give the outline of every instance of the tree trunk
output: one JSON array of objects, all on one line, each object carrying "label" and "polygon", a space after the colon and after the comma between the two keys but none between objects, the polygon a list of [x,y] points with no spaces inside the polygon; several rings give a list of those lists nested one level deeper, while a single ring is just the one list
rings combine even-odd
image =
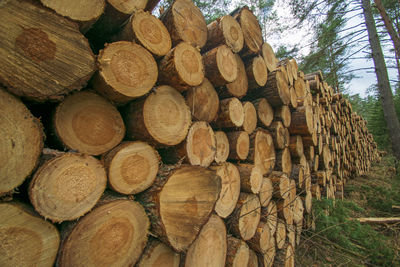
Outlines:
[{"label": "tree trunk", "polygon": [[382,51],[378,36],[376,29],[375,22],[373,17],[369,0],[361,0],[363,7],[363,11],[368,32],[369,40],[371,46],[372,56],[374,61],[376,76],[377,76],[379,92],[385,119],[388,128],[394,154],[396,158],[400,160],[400,124],[395,111],[392,92],[389,81],[388,74]]},{"label": "tree trunk", "polygon": [[0,242],[2,245],[0,256],[0,266],[53,266],[59,246],[60,240],[60,236],[56,227],[35,214],[32,210],[22,204],[14,202],[5,202],[0,204]]},{"label": "tree trunk", "polygon": [[99,206],[90,213],[77,222],[75,226],[62,243],[57,260],[57,266],[105,266],[103,265],[131,266],[136,263],[146,245],[148,237],[148,230],[150,225],[149,220],[143,208],[139,203],[129,200],[115,200]]}]

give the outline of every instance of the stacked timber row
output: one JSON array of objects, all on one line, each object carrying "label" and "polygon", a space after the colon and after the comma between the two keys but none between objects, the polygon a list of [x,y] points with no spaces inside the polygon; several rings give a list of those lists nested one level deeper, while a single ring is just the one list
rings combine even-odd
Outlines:
[{"label": "stacked timber row", "polygon": [[277,60],[270,45],[263,40],[260,26],[255,15],[245,6],[206,25],[202,12],[189,0],[176,0],[157,17],[151,14],[158,1],[147,0],[35,1],[7,1],[0,6],[0,49],[0,153],[0,244],[0,266],[32,265],[47,266],[142,266],[293,266],[295,247],[299,244],[302,228],[312,225],[312,197],[343,198],[343,187],[348,179],[367,170],[380,156],[362,118],[354,113],[348,101],[339,94],[334,94],[320,73],[305,74],[298,69],[295,59]]}]

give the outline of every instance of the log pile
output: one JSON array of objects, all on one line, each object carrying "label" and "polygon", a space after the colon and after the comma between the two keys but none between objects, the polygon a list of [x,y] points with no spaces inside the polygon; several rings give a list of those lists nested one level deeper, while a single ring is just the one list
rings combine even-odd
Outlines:
[{"label": "log pile", "polygon": [[157,18],[151,13],[158,1],[123,1],[105,0],[79,1],[6,1],[0,8],[0,41],[0,134],[0,244],[0,265],[81,266],[158,266],[162,263],[171,266],[294,266],[294,250],[299,243],[302,229],[312,224],[312,198],[343,198],[343,187],[350,178],[368,171],[372,163],[381,157],[363,118],[353,112],[350,103],[340,94],[334,94],[320,72],[305,74],[298,68],[295,59],[277,60],[270,45],[263,40],[259,23],[249,8],[243,7],[206,25],[200,10],[189,0],[177,0]]}]

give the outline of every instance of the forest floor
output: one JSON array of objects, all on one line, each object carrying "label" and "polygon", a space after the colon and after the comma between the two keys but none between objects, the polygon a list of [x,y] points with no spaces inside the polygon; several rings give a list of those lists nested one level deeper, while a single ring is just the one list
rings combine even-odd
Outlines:
[{"label": "forest floor", "polygon": [[400,223],[394,224],[361,224],[351,218],[366,217],[400,217],[400,210],[392,206],[400,206],[400,166],[396,171],[394,158],[390,156],[385,156],[380,163],[375,163],[369,172],[348,181],[345,185],[344,200],[329,200],[313,201],[313,213],[315,220],[315,231],[310,229],[303,232],[300,244],[296,249],[296,266],[400,266]]}]

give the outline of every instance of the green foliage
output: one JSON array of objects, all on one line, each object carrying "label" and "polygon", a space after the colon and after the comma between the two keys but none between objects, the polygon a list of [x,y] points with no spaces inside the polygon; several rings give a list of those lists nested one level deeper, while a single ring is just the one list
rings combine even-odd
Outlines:
[{"label": "green foliage", "polygon": [[280,60],[282,60],[288,58],[297,58],[298,53],[299,49],[296,47],[290,49],[287,47],[283,45],[282,45],[278,47],[278,48],[275,52],[276,57]]},{"label": "green foliage", "polygon": [[371,226],[362,224],[354,220],[349,220],[349,218],[354,216],[355,213],[363,211],[363,208],[360,207],[353,202],[347,201],[336,201],[325,199],[313,202],[313,208],[316,215],[316,232],[348,251],[352,252],[356,255],[360,255],[366,258],[370,264],[381,266],[392,266],[394,256],[394,252],[392,248],[387,246],[387,238],[383,235],[375,231]]}]

